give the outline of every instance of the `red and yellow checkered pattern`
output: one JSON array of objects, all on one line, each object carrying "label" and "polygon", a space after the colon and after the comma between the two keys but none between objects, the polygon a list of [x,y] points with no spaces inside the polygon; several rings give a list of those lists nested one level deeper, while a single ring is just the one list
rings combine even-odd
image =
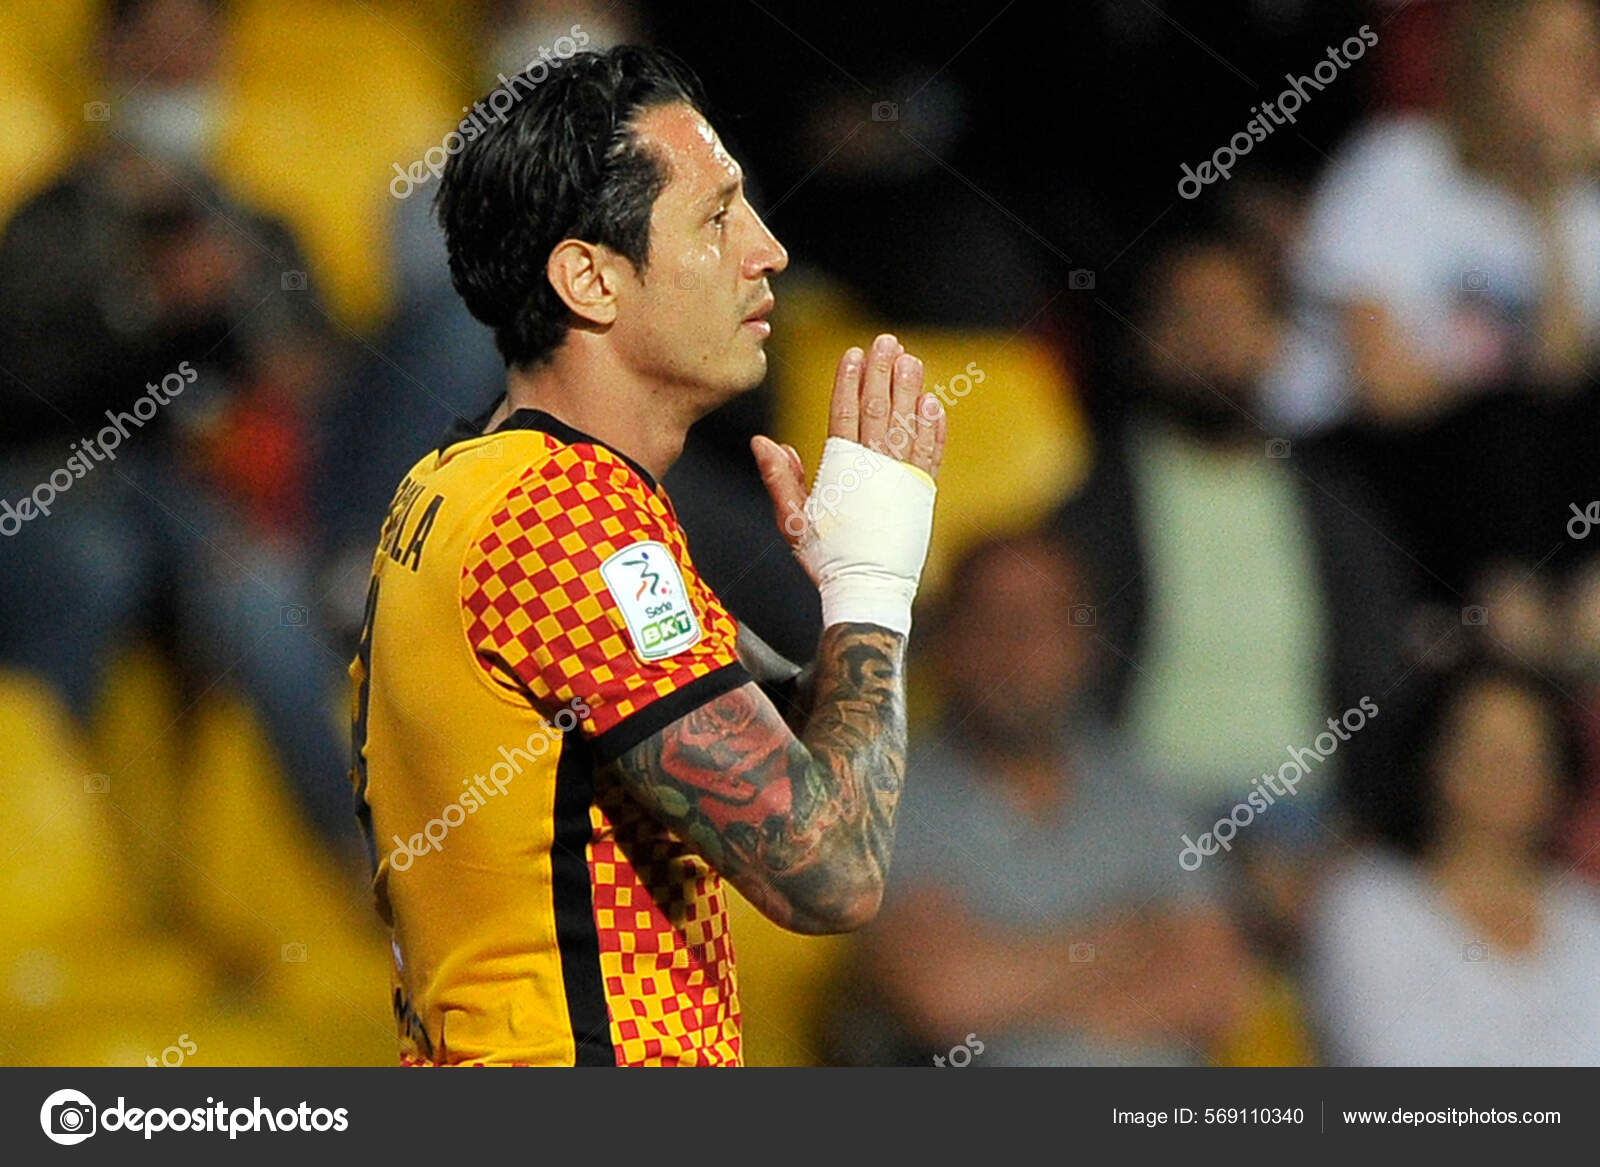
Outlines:
[{"label": "red and yellow checkered pattern", "polygon": [[597,840],[588,850],[612,1040],[619,1065],[662,1066],[713,1066],[742,1064],[734,959],[723,885],[718,874],[632,804],[619,797],[591,810]]},{"label": "red and yellow checkered pattern", "polygon": [[[583,730],[591,736],[604,733],[647,705],[736,660],[737,624],[693,571],[684,535],[664,495],[650,489],[622,459],[600,446],[565,446],[545,435],[555,449],[512,488],[464,563],[462,602],[468,640],[487,670],[497,661],[526,683],[536,700],[557,709],[578,698],[592,710]],[[613,552],[646,539],[663,543],[680,566],[703,635],[698,643],[668,659],[643,663],[632,650],[622,613],[608,593],[598,568]]]}]

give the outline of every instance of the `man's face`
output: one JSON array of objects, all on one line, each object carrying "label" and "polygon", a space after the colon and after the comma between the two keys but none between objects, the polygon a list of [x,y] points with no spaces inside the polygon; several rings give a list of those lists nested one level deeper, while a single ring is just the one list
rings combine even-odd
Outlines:
[{"label": "man's face", "polygon": [[1234,398],[1240,407],[1253,409],[1255,387],[1271,365],[1279,331],[1258,281],[1245,264],[1228,252],[1208,248],[1182,257],[1170,270],[1162,308],[1151,322],[1148,361],[1158,383],[1228,410],[1226,403],[1214,400],[1217,393]]},{"label": "man's face", "polygon": [[1498,67],[1497,90],[1502,96],[1502,112],[1508,123],[1504,132],[1520,138],[1533,138],[1549,161],[1566,166],[1582,165],[1590,155],[1597,103],[1600,99],[1600,34],[1592,8],[1579,0],[1548,0],[1532,7],[1524,17],[1520,36],[1496,62]]},{"label": "man's face", "polygon": [[1074,705],[1090,675],[1094,627],[1074,620],[1075,605],[1086,597],[1075,567],[1053,548],[1026,543],[989,552],[967,581],[964,593],[955,596],[939,658],[949,689],[953,710],[974,733],[1014,743],[1055,740],[1065,712]]},{"label": "man's face", "polygon": [[772,329],[763,317],[774,302],[767,278],[787,267],[787,254],[745,198],[742,172],[703,117],[688,105],[676,104],[647,111],[637,122],[638,137],[665,160],[671,177],[652,208],[649,262],[639,281],[624,280],[611,336],[630,365],[651,377],[689,388],[696,405],[706,410],[760,383],[766,372],[765,342]]},{"label": "man's face", "polygon": [[1509,839],[1536,840],[1548,828],[1559,807],[1559,758],[1555,735],[1548,716],[1536,700],[1514,686],[1490,682],[1467,694],[1452,715],[1453,730],[1446,734],[1435,762],[1443,811],[1458,829],[1468,829]]}]

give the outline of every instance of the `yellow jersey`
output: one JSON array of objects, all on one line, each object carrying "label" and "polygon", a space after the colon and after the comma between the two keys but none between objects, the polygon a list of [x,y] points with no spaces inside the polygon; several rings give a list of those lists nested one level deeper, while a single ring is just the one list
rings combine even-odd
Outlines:
[{"label": "yellow jersey", "polygon": [[726,904],[729,892],[704,860],[642,810],[602,769],[607,762],[709,700],[751,680],[736,656],[737,624],[692,567],[686,539],[667,496],[643,467],[541,411],[518,410],[490,435],[465,422],[412,468],[395,495],[375,553],[360,648],[352,666],[353,781],[357,808],[375,863],[373,887],[380,916],[392,927],[393,1001],[403,1065],[737,1065],[741,1061],[740,1018]]}]

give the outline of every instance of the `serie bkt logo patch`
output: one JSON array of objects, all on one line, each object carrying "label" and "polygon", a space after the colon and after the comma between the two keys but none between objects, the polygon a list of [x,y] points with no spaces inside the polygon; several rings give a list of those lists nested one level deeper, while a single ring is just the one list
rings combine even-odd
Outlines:
[{"label": "serie bkt logo patch", "polygon": [[697,643],[702,633],[690,602],[679,566],[668,549],[657,541],[640,541],[614,552],[600,567],[602,578],[621,612],[638,657],[649,662],[671,656]]}]

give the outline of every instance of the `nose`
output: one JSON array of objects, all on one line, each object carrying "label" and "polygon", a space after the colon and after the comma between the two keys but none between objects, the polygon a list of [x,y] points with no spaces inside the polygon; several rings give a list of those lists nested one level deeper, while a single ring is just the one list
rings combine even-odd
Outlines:
[{"label": "nose", "polygon": [[787,251],[752,208],[752,214],[757,230],[757,241],[746,257],[744,275],[751,279],[758,279],[764,276],[781,273],[788,265],[789,259]]}]

